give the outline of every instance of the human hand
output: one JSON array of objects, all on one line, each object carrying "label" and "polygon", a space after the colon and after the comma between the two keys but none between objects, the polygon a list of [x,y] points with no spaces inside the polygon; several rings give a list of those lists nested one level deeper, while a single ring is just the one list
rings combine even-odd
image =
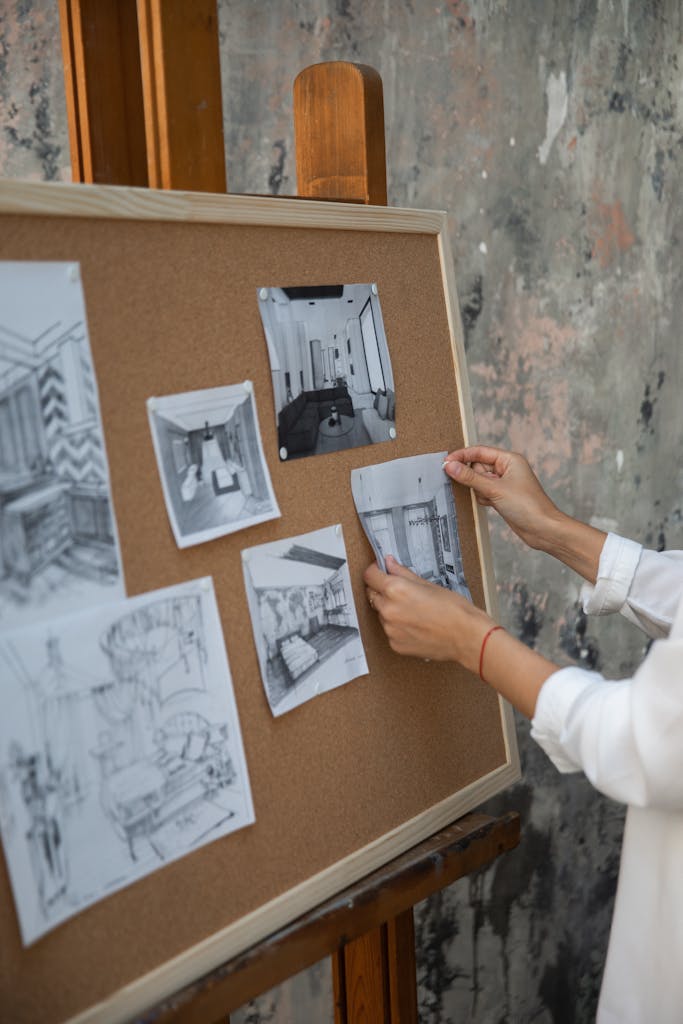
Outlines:
[{"label": "human hand", "polygon": [[377,613],[390,645],[396,653],[433,660],[455,660],[474,673],[478,670],[480,652],[484,636],[493,624],[489,616],[460,595],[424,580],[403,566],[390,555],[385,558],[387,573],[383,573],[375,562],[366,569],[364,575],[369,603]]},{"label": "human hand", "polygon": [[558,509],[545,492],[526,459],[522,455],[492,447],[480,445],[457,450],[449,454],[444,462],[444,470],[453,480],[472,489],[480,505],[494,508],[518,536],[531,547],[549,550],[552,546],[551,540],[567,517]]}]

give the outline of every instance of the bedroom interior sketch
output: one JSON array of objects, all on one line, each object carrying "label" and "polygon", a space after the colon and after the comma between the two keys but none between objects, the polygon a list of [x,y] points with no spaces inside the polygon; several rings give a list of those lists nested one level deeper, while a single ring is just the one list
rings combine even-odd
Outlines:
[{"label": "bedroom interior sketch", "polygon": [[254,821],[246,765],[229,670],[211,580],[198,580],[39,626],[5,634],[0,640],[0,675],[3,706],[8,710],[0,723],[0,826],[25,944],[92,903],[178,857]]},{"label": "bedroom interior sketch", "polygon": [[96,379],[89,344],[84,303],[77,264],[0,262],[0,629],[123,596],[124,587],[109,484],[108,468],[99,410]]},{"label": "bedroom interior sketch", "polygon": [[258,303],[270,360],[280,459],[285,460],[392,440],[396,437],[395,389],[393,373],[377,287],[373,284],[344,284],[300,287],[264,287],[257,289]]},{"label": "bedroom interior sketch", "polygon": [[358,626],[341,527],[336,526],[243,550],[243,568],[254,636],[263,684],[273,715],[280,715],[320,693],[334,688],[368,672]]},{"label": "bedroom interior sketch", "polygon": [[249,381],[239,384],[149,399],[148,410],[154,446],[168,513],[175,538],[179,548],[198,543],[280,516],[263,452],[252,386]]},{"label": "bedroom interior sketch", "polygon": [[450,481],[442,471],[445,452],[400,459],[377,465],[352,470],[351,479],[354,501],[364,529],[380,565],[384,570],[384,555],[391,554],[402,564],[423,578],[471,598],[463,570],[455,504]]}]

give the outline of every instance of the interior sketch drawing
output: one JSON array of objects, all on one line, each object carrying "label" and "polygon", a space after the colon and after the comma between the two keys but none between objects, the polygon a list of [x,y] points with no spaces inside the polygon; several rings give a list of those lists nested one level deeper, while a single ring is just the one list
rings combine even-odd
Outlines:
[{"label": "interior sketch drawing", "polygon": [[0,630],[122,596],[124,587],[109,484],[108,468],[99,410],[96,379],[90,351],[83,297],[77,263],[0,262]]},{"label": "interior sketch drawing", "polygon": [[195,581],[37,627],[6,633],[0,640],[2,705],[9,710],[0,723],[0,826],[25,944],[74,913],[158,867],[254,820],[245,759],[213,588],[209,580]]},{"label": "interior sketch drawing", "polygon": [[254,636],[264,688],[273,714],[280,715],[318,694],[343,684],[368,671],[359,631],[341,528],[337,526],[243,550],[243,567]]},{"label": "interior sketch drawing", "polygon": [[239,384],[149,399],[148,410],[154,446],[168,513],[177,545],[184,548],[280,516],[263,452],[251,382]]},{"label": "interior sketch drawing", "polygon": [[447,452],[405,458],[352,470],[351,479],[353,497],[361,522],[381,568],[385,569],[384,556],[390,553],[402,564],[423,578],[471,598],[464,575],[456,512],[451,483],[441,468]]},{"label": "interior sketch drawing", "polygon": [[309,287],[265,287],[257,289],[258,303],[270,359],[280,459],[287,460],[391,440],[396,437],[395,389],[393,373],[377,287],[373,284],[341,284]]}]

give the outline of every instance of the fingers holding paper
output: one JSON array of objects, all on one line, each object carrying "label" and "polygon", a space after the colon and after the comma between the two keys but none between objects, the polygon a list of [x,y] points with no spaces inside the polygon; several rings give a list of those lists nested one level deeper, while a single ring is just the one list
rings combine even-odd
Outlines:
[{"label": "fingers holding paper", "polygon": [[375,563],[367,568],[364,575],[369,603],[376,612],[392,649],[397,653],[430,660],[456,660],[472,671],[476,671],[482,638],[492,623],[488,615],[454,592],[424,580],[400,564],[391,556],[386,557],[387,573],[383,573]]}]

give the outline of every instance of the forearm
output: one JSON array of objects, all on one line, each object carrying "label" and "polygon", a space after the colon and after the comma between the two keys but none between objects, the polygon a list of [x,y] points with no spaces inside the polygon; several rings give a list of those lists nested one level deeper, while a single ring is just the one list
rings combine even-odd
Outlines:
[{"label": "forearm", "polygon": [[590,582],[596,583],[600,556],[607,534],[603,531],[575,519],[558,510],[548,518],[531,542],[531,546],[552,555]]},{"label": "forearm", "polygon": [[538,696],[544,683],[558,668],[555,664],[529,648],[504,630],[498,630],[487,639],[481,666],[482,679],[529,719],[533,717]]}]

